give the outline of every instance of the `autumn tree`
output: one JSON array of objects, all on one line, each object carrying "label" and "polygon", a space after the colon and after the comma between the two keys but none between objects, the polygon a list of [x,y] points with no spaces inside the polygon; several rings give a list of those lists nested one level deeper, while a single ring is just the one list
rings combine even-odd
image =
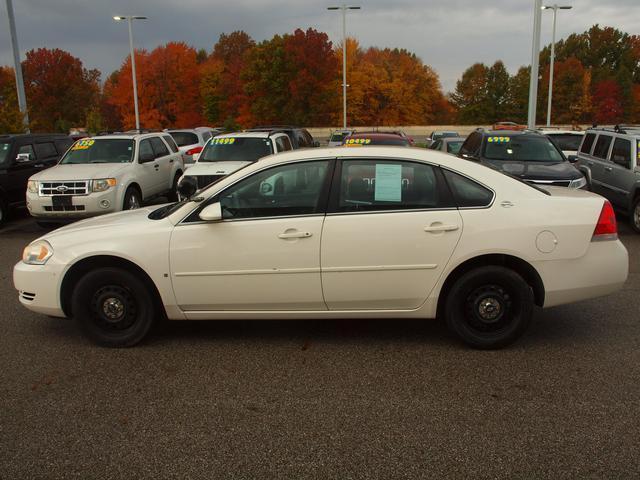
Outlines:
[{"label": "autumn tree", "polygon": [[98,97],[100,72],[96,70],[86,70],[81,61],[67,52],[59,49],[51,49],[42,48],[26,52],[26,59],[22,64],[29,115],[32,131],[56,131],[67,132],[72,126],[84,126],[87,112],[94,106]]},{"label": "autumn tree", "polygon": [[594,118],[595,122],[599,124],[615,124],[622,120],[623,111],[622,104],[621,89],[617,82],[613,80],[603,80],[594,85],[592,98]]},{"label": "autumn tree", "polygon": [[4,67],[0,66],[0,133],[22,133],[24,129],[22,117],[18,104],[14,70],[9,67]]}]

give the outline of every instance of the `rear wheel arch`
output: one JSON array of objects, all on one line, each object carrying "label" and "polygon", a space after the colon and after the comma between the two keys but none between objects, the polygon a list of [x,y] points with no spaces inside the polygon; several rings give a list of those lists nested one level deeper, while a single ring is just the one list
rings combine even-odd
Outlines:
[{"label": "rear wheel arch", "polygon": [[543,282],[539,274],[533,266],[521,258],[506,254],[488,254],[471,258],[458,265],[454,270],[449,273],[441,289],[438,297],[437,316],[439,317],[443,314],[445,302],[450,290],[455,283],[461,276],[470,271],[477,268],[487,266],[499,266],[508,268],[519,274],[531,287],[533,291],[535,304],[541,307],[544,305],[545,291]]},{"label": "rear wheel arch", "polygon": [[100,255],[82,259],[71,266],[65,274],[62,281],[60,292],[60,300],[62,309],[67,317],[72,317],[71,301],[73,292],[79,281],[85,274],[95,269],[104,267],[119,268],[135,275],[142,280],[151,293],[161,312],[165,313],[164,304],[156,285],[146,271],[132,261],[113,255]]}]

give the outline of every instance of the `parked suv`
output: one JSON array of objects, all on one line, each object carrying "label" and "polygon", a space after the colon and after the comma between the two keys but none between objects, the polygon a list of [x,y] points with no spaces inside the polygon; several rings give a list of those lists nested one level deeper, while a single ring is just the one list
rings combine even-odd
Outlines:
[{"label": "parked suv", "polygon": [[5,222],[10,209],[25,206],[25,192],[28,180],[32,175],[45,169],[56,165],[60,158],[74,142],[69,136],[62,134],[19,134],[17,135],[0,135],[0,226]]},{"label": "parked suv", "polygon": [[167,133],[151,133],[147,134],[126,134],[98,136],[79,140],[71,147],[56,166],[32,176],[27,184],[27,206],[31,214],[43,223],[87,217],[140,207],[142,202],[152,197],[166,194],[175,198],[177,183],[184,170],[181,154],[171,148]]},{"label": "parked suv", "polygon": [[571,163],[567,159],[555,143],[546,136],[538,132],[529,130],[516,131],[502,130],[497,131],[480,129],[471,133],[467,138],[458,152],[459,157],[468,160],[475,161],[532,184],[538,184],[542,186],[561,186],[573,188],[586,188],[587,182],[582,173]]},{"label": "parked suv", "polygon": [[617,210],[629,215],[631,225],[636,232],[640,233],[640,126],[631,127],[622,125],[612,128],[593,128],[587,130],[578,152],[577,166],[585,175],[591,190],[607,198]]},{"label": "parked suv", "polygon": [[188,174],[183,176],[194,180],[198,188],[202,188],[218,180],[263,157],[276,153],[293,149],[289,136],[283,132],[278,130],[272,132],[254,131],[230,133],[217,136],[212,139],[206,144],[195,165],[188,169]]},{"label": "parked suv", "polygon": [[259,126],[246,130],[248,132],[271,132],[277,130],[287,134],[290,138],[293,149],[319,147],[319,142],[314,140],[311,134],[306,129],[289,125],[269,125],[267,126]]}]

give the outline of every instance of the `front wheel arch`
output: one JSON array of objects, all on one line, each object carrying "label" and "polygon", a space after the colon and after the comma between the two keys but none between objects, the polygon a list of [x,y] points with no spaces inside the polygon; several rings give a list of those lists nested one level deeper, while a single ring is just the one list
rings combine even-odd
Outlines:
[{"label": "front wheel arch", "polygon": [[60,292],[60,303],[65,316],[69,317],[73,316],[71,305],[71,300],[73,292],[78,282],[86,273],[97,268],[110,267],[115,267],[120,268],[138,276],[151,291],[160,312],[166,317],[166,311],[160,294],[155,284],[146,271],[132,261],[117,256],[107,255],[101,255],[82,259],[71,266],[65,274],[62,281]]}]

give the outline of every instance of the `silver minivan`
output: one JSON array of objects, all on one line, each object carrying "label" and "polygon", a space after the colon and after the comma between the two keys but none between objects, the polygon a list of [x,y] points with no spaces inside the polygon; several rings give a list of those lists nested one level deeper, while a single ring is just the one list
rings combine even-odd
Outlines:
[{"label": "silver minivan", "polygon": [[576,165],[585,176],[592,191],[601,195],[608,199],[618,211],[629,215],[631,225],[636,232],[640,233],[640,126],[628,126],[620,125],[612,128],[592,128],[587,130],[578,152],[578,159]]}]

